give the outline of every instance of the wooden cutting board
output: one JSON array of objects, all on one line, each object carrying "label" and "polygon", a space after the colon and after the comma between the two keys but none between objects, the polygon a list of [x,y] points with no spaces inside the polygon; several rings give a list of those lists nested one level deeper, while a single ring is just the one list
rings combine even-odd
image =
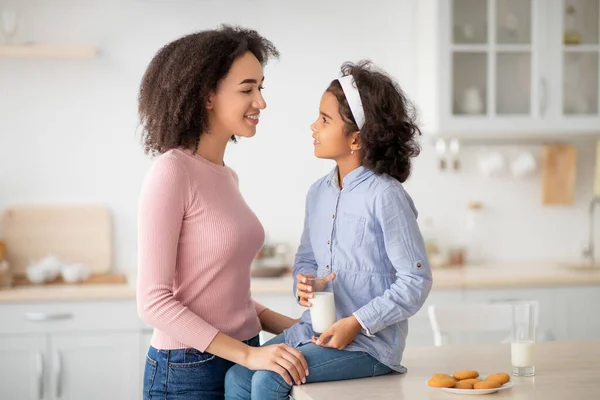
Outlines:
[{"label": "wooden cutting board", "polygon": [[37,261],[51,253],[66,262],[80,263],[90,268],[93,273],[99,274],[108,272],[111,268],[112,258],[112,240],[111,217],[110,212],[107,208],[91,206],[14,206],[6,209],[2,214],[0,235],[6,245],[7,253],[7,260],[13,273],[20,274],[24,273],[31,261]]},{"label": "wooden cutting board", "polygon": [[542,203],[545,205],[569,205],[573,203],[574,197],[576,174],[576,158],[577,152],[575,146],[562,144],[560,145],[545,145],[543,149],[542,164]]}]

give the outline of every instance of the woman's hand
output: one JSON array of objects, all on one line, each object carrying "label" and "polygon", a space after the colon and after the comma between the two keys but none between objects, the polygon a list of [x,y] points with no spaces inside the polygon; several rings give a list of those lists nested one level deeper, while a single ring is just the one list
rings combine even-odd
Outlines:
[{"label": "woman's hand", "polygon": [[322,347],[332,348],[342,350],[352,342],[361,330],[362,328],[359,322],[354,316],[349,316],[351,317],[344,318],[336,322],[328,328],[317,338],[313,337],[311,340],[313,343]]},{"label": "woman's hand", "polygon": [[307,382],[305,378],[308,374],[308,365],[302,353],[295,349],[285,344],[277,344],[263,347],[249,347],[243,365],[252,370],[269,370],[278,373],[291,387],[294,382],[298,385]]}]

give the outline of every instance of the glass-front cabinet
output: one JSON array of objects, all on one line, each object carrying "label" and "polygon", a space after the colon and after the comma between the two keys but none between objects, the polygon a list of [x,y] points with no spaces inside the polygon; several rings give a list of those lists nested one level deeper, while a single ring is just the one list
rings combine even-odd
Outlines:
[{"label": "glass-front cabinet", "polygon": [[[556,80],[555,90],[561,100],[558,106],[559,113],[566,117],[575,117],[591,119],[597,118],[600,114],[599,101],[600,88],[599,84],[600,24],[600,0],[565,0],[557,2],[560,7],[560,14],[554,15],[553,25],[557,25],[560,36],[556,35],[552,38],[557,42],[560,41],[559,60],[554,60],[557,64],[560,80]],[[600,126],[596,125],[597,130]]]},{"label": "glass-front cabinet", "polygon": [[521,132],[535,135],[566,131],[600,131],[599,78],[600,0],[423,0],[419,0],[418,13],[419,38],[417,45],[419,84],[418,106],[426,112],[425,129],[435,133],[492,132],[496,134]]}]

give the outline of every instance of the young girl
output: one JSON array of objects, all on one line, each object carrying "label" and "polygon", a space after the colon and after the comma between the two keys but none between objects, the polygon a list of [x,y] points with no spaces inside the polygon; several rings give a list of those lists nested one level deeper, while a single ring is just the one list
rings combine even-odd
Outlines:
[{"label": "young girl", "polygon": [[223,399],[225,373],[235,363],[254,369],[272,370],[290,384],[304,380],[308,368],[301,352],[285,344],[258,348],[258,334],[261,329],[278,334],[296,321],[273,312],[253,301],[250,295],[250,264],[265,241],[263,227],[240,195],[237,174],[223,162],[226,145],[233,136],[254,137],[260,113],[267,106],[262,96],[263,66],[270,56],[279,55],[273,44],[254,31],[238,28],[224,27],[188,35],[163,47],[152,60],[142,80],[139,97],[139,110],[146,153],[158,154],[144,182],[139,201],[138,250],[139,256],[137,302],[140,317],[155,328],[146,360],[143,386],[145,399]]},{"label": "young girl", "polygon": [[[332,281],[337,321],[316,338],[312,327],[310,310],[306,311],[299,322],[267,344],[285,343],[301,351],[307,360],[310,373],[306,378],[308,383],[356,378],[386,374],[392,371],[405,372],[401,360],[408,331],[408,318],[416,313],[424,303],[432,285],[432,277],[426,256],[424,243],[417,224],[417,210],[402,184],[410,176],[411,158],[420,153],[416,138],[420,132],[414,121],[410,104],[395,82],[366,61],[357,65],[345,64],[342,68],[342,78],[332,81],[321,99],[318,119],[312,125],[315,155],[320,158],[333,159],[337,165],[330,173],[313,184],[307,194],[304,230],[294,264],[295,288],[300,304],[308,307],[312,289],[306,283],[309,276],[329,275]],[[281,377],[268,371],[251,371],[241,366],[235,366],[226,374],[226,399],[286,399],[292,388]]]}]

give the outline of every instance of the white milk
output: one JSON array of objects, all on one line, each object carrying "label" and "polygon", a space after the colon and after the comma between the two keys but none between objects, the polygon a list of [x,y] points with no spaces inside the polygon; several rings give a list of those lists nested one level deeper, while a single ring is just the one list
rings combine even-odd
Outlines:
[{"label": "white milk", "polygon": [[534,347],[535,343],[531,341],[529,342],[516,342],[511,343],[511,362],[513,367],[529,367],[534,366]]},{"label": "white milk", "polygon": [[335,303],[333,293],[327,292],[318,292],[314,294],[314,298],[310,299],[309,300],[311,304],[310,311],[313,328],[314,331],[318,333],[322,333],[331,325],[336,322]]}]

